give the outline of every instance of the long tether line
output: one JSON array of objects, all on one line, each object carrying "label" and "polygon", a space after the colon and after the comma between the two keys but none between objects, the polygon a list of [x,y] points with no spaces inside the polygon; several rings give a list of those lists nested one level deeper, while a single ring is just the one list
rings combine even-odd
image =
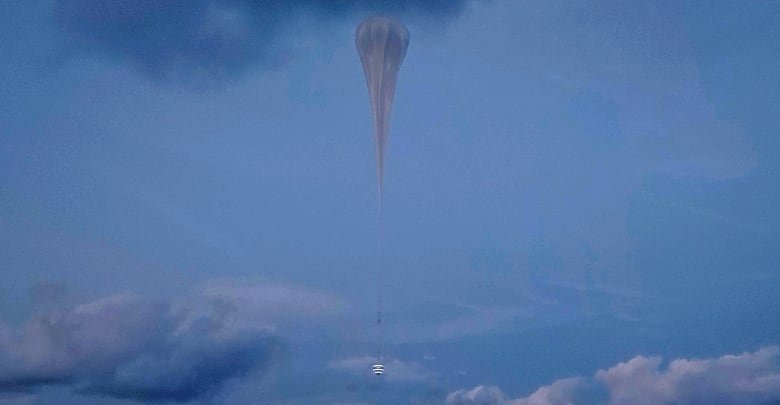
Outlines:
[{"label": "long tether line", "polygon": [[383,228],[383,210],[381,186],[380,187],[379,197],[378,216],[377,239],[377,340],[377,364],[382,364],[383,327],[382,322],[382,250]]}]

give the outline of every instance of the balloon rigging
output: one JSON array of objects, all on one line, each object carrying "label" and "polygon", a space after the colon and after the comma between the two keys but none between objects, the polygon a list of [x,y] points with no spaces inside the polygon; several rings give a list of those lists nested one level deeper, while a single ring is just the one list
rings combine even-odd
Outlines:
[{"label": "balloon rigging", "polygon": [[382,360],[383,331],[382,322],[382,269],[383,187],[385,150],[389,129],[390,118],[398,73],[409,44],[410,36],[408,29],[398,20],[387,17],[373,17],[364,21],[357,27],[355,40],[357,49],[364,71],[367,84],[373,119],[374,135],[376,146],[378,197],[377,274],[377,362],[371,367],[374,375],[381,375],[385,372]]}]

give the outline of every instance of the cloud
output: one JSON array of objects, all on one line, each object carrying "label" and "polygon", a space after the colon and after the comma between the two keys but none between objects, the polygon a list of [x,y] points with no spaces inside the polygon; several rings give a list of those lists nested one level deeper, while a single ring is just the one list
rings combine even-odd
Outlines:
[{"label": "cloud", "polygon": [[450,393],[447,397],[446,404],[451,405],[499,405],[506,404],[508,400],[505,395],[500,389],[496,387],[480,385],[470,390],[460,390]]},{"label": "cloud", "polygon": [[780,400],[780,348],[774,346],[761,349],[753,353],[744,353],[737,355],[726,355],[718,358],[698,360],[678,359],[671,361],[665,370],[661,366],[662,361],[660,357],[649,357],[639,356],[606,370],[601,370],[596,373],[595,379],[606,386],[610,394],[610,403],[659,404],[708,404],[712,403],[729,404],[737,404],[766,403]]},{"label": "cloud", "polygon": [[347,305],[341,300],[333,296],[318,291],[274,283],[247,283],[234,280],[212,280],[199,289],[199,294],[211,303],[231,306],[235,310],[242,312],[241,317],[247,320],[253,319],[258,322],[267,322],[271,320],[277,324],[289,321],[306,321],[326,315],[335,315],[344,310]]},{"label": "cloud", "polygon": [[439,313],[439,318],[416,320],[406,323],[400,322],[389,335],[390,340],[401,343],[435,341],[439,341],[477,335],[510,327],[516,318],[529,316],[525,309],[474,306],[470,305],[453,305],[453,307],[462,310],[454,316],[443,316]]},{"label": "cloud", "polygon": [[[510,400],[499,388],[481,385],[469,390],[460,390],[450,393],[447,398],[447,405],[558,405],[579,403],[646,404],[673,404],[678,405],[717,404],[766,404],[780,401],[780,348],[771,345],[754,352],[723,356],[711,359],[674,359],[664,370],[661,357],[637,356],[626,362],[620,363],[608,369],[597,371],[592,379],[577,377],[558,380],[547,386],[541,387],[528,397]],[[595,395],[602,395],[600,399],[594,400]]]},{"label": "cloud", "polygon": [[64,48],[71,53],[99,56],[131,66],[156,81],[219,81],[241,74],[254,67],[269,67],[283,62],[286,57],[282,40],[288,33],[301,30],[291,28],[303,15],[322,20],[347,17],[356,13],[372,13],[381,12],[439,20],[457,15],[463,10],[468,0],[345,0],[341,1],[319,0],[177,0],[162,2],[154,0],[59,0],[55,3],[54,20],[63,40]]},{"label": "cloud", "polygon": [[[416,382],[425,381],[431,379],[433,375],[420,364],[413,362],[406,362],[396,359],[384,359],[385,370],[384,379],[394,382]],[[336,370],[358,375],[369,375],[372,365],[376,363],[376,357],[368,356],[358,356],[339,360],[335,360],[328,363],[328,369]]]},{"label": "cloud", "polygon": [[232,382],[267,371],[273,366],[284,348],[284,340],[269,321],[256,315],[282,311],[288,317],[295,317],[302,312],[312,314],[315,309],[291,304],[294,300],[313,302],[327,306],[329,299],[322,294],[273,284],[255,284],[233,289],[225,282],[219,282],[180,299],[155,300],[132,294],[117,294],[73,307],[56,309],[33,317],[17,328],[0,324],[0,393],[26,393],[47,385],[65,385],[80,393],[150,402],[183,402],[210,397]]},{"label": "cloud", "polygon": [[577,377],[558,380],[547,386],[543,386],[533,393],[529,397],[513,401],[512,405],[556,405],[573,404],[575,396],[583,389],[585,384],[584,379]]},{"label": "cloud", "polygon": [[515,399],[508,399],[504,393],[498,387],[486,386],[481,385],[469,390],[458,390],[448,395],[446,402],[449,405],[562,405],[573,404],[575,396],[583,387],[585,383],[582,378],[577,377],[558,380],[550,385],[541,387],[531,395],[525,398]]}]

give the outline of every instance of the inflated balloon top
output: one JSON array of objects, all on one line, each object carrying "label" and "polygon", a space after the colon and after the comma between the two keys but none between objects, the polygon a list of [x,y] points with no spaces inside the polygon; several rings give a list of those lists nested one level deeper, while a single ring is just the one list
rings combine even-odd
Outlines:
[{"label": "inflated balloon top", "polygon": [[409,31],[400,21],[389,17],[373,17],[361,22],[356,31],[356,45],[365,73],[373,116],[376,145],[379,189],[381,198],[384,168],[384,151],[388,135],[390,118],[398,71],[406,53],[410,39]]}]

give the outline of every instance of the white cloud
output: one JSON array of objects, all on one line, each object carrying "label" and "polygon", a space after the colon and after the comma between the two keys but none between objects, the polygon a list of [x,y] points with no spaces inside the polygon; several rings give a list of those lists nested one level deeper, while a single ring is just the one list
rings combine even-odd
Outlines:
[{"label": "white cloud", "polygon": [[573,404],[578,391],[582,389],[585,383],[582,378],[577,377],[558,380],[550,385],[541,387],[529,396],[524,398],[514,399],[508,399],[504,393],[498,387],[486,386],[481,385],[469,390],[460,390],[449,394],[446,401],[447,405],[566,405]]},{"label": "white cloud", "polygon": [[542,387],[526,398],[516,400],[509,402],[513,405],[566,405],[573,404],[576,396],[586,383],[583,378],[576,377],[558,380],[547,386]]},{"label": "white cloud", "polygon": [[480,385],[470,390],[459,390],[451,393],[447,396],[446,403],[448,405],[502,405],[507,404],[507,399],[503,392],[498,387]]},{"label": "white cloud", "polygon": [[752,353],[728,355],[710,359],[674,359],[663,369],[661,357],[638,356],[607,369],[597,371],[592,379],[576,377],[558,380],[547,386],[541,387],[528,397],[510,400],[499,388],[481,385],[471,390],[460,390],[450,393],[447,399],[447,405],[562,405],[594,402],[593,395],[600,392],[603,397],[598,403],[649,405],[673,404],[677,405],[718,404],[764,404],[780,402],[780,347],[769,346]]},{"label": "white cloud", "polygon": [[611,403],[658,404],[704,404],[708,403],[739,404],[762,403],[773,401],[780,401],[780,363],[778,347],[773,346],[761,349],[753,353],[744,353],[737,355],[726,355],[718,358],[698,360],[678,359],[671,361],[665,371],[661,366],[661,358],[638,356],[624,363],[620,363],[607,370],[599,370],[594,378],[608,389]]}]

